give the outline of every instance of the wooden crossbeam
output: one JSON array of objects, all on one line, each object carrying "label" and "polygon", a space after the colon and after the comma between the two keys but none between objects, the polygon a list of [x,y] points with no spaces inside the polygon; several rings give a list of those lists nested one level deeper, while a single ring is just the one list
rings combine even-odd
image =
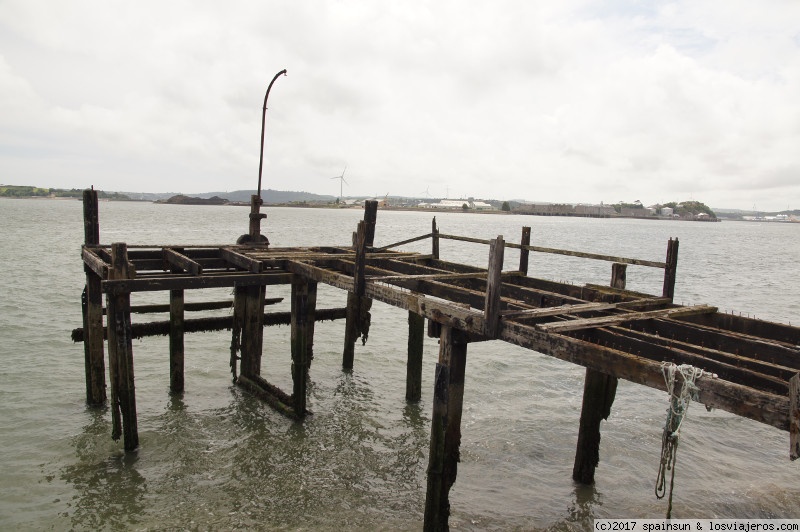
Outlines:
[{"label": "wooden crossbeam", "polygon": [[228,262],[236,266],[247,270],[253,273],[260,273],[262,270],[262,265],[260,261],[243,254],[231,248],[228,247],[220,249],[220,256]]},{"label": "wooden crossbeam", "polygon": [[697,314],[701,314],[717,312],[717,308],[706,305],[698,305],[700,306],[684,307],[615,315],[581,319],[569,321],[562,321],[543,324],[538,324],[534,327],[542,331],[550,333],[572,331],[581,329],[619,325],[628,322],[658,318],[675,317]]},{"label": "wooden crossbeam", "polygon": [[84,247],[82,251],[83,262],[102,279],[106,279],[108,276],[108,270],[110,265],[101,258],[90,248]]},{"label": "wooden crossbeam", "polygon": [[507,311],[502,313],[502,318],[532,318],[574,314],[585,312],[606,310],[618,308],[616,303],[587,303],[585,304],[569,304],[552,307]]},{"label": "wooden crossbeam", "polygon": [[168,262],[168,263],[181,269],[192,275],[198,275],[202,274],[203,268],[200,264],[181,253],[171,248],[164,248],[162,251],[163,259]]}]

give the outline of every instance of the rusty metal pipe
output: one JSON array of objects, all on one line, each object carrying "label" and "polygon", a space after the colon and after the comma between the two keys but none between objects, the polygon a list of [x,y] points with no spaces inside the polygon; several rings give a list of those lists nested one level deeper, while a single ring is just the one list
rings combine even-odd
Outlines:
[{"label": "rusty metal pipe", "polygon": [[260,201],[261,197],[262,173],[263,165],[264,141],[265,133],[265,119],[267,107],[267,100],[271,89],[274,83],[280,75],[286,75],[288,70],[283,69],[274,76],[267,89],[264,100],[262,115],[261,141],[260,148],[259,174],[258,177],[258,187],[257,194]]}]

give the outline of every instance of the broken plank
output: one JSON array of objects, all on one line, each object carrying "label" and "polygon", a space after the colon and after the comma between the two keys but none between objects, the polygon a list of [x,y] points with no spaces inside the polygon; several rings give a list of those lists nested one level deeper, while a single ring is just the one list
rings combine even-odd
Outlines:
[{"label": "broken plank", "polygon": [[535,325],[536,328],[542,331],[551,333],[556,332],[564,332],[587,328],[602,327],[622,324],[628,322],[658,318],[674,317],[695,314],[701,314],[717,312],[717,308],[706,305],[698,305],[700,306],[682,307],[650,311],[589,318],[569,321],[561,321]]}]

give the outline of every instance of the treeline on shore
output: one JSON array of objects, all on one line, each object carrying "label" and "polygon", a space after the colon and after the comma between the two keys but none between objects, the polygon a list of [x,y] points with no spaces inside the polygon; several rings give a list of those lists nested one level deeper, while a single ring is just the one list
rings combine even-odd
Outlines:
[{"label": "treeline on shore", "polygon": [[[82,198],[83,189],[71,189],[43,188],[31,186],[0,185],[0,197],[16,197],[20,198],[27,197],[44,197],[67,198],[74,198],[78,199]],[[98,190],[98,198],[119,201],[129,201],[132,199],[125,195],[115,192],[106,192]]]}]

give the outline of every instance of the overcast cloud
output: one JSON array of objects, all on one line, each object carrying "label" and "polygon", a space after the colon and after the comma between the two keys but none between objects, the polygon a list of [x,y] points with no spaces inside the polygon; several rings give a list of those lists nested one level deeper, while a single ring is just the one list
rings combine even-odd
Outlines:
[{"label": "overcast cloud", "polygon": [[0,0],[0,183],[51,187],[182,193],[256,188],[261,116],[265,88],[276,73],[285,67],[289,75],[276,80],[269,99],[263,188],[338,195],[339,183],[330,179],[347,167],[345,195],[460,197],[597,203],[641,200],[644,204],[695,199],[716,207],[769,210],[800,208],[800,1],[653,1],[417,1],[96,1]]}]

